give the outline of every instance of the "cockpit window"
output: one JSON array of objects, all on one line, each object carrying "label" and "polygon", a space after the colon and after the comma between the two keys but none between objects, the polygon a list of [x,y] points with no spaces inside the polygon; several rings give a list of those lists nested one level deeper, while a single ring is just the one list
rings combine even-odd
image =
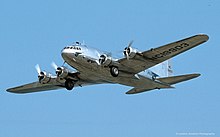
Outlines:
[{"label": "cockpit window", "polygon": [[81,48],[76,46],[74,46],[73,49],[77,50],[81,50]]},{"label": "cockpit window", "polygon": [[81,44],[81,43],[77,41],[75,42],[70,46],[64,47],[64,49],[71,49],[78,50],[82,50],[80,46]]},{"label": "cockpit window", "polygon": [[64,49],[71,49],[78,50],[82,50],[81,47],[75,46],[67,46],[69,47],[64,47]]}]

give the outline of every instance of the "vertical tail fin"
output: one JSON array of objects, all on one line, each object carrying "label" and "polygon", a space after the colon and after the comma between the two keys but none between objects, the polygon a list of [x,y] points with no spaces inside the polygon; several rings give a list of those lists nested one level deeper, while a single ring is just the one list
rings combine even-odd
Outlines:
[{"label": "vertical tail fin", "polygon": [[166,60],[168,61],[165,61],[151,68],[150,70],[154,73],[160,77],[168,77],[173,75],[172,65],[171,60]]},{"label": "vertical tail fin", "polygon": [[172,64],[172,60],[171,59],[167,61],[168,63],[168,71],[167,69],[168,73],[168,76],[173,76],[173,69]]}]

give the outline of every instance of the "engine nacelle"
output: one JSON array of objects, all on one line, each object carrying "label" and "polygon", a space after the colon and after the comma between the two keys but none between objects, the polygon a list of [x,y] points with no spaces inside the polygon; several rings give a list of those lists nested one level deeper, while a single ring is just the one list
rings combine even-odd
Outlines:
[{"label": "engine nacelle", "polygon": [[112,58],[108,56],[105,54],[104,54],[100,56],[99,61],[100,64],[106,66],[110,65],[111,61],[112,63]]},{"label": "engine nacelle", "polygon": [[69,72],[69,70],[67,68],[63,67],[58,67],[56,71],[57,76],[62,78],[66,78],[68,76]]},{"label": "engine nacelle", "polygon": [[127,47],[125,48],[123,53],[126,58],[133,58],[136,54],[138,51],[138,50],[131,47]]},{"label": "engine nacelle", "polygon": [[42,71],[41,73],[40,71],[40,74],[38,76],[39,83],[44,84],[49,83],[51,79],[51,74],[47,74],[47,73]]}]

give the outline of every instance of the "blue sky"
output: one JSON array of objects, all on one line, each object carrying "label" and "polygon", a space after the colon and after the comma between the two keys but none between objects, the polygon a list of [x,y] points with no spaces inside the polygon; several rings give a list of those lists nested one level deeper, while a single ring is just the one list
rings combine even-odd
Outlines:
[{"label": "blue sky", "polygon": [[[154,1],[138,0],[105,1],[65,0],[61,1],[51,0],[41,0],[35,1],[23,0],[19,1],[11,0],[0,0],[0,45],[1,49],[0,112],[0,136],[3,137],[46,137],[50,136],[57,137],[63,136],[92,137],[99,137],[103,136],[110,137],[158,136],[157,137],[168,136],[173,137],[182,132],[187,133],[214,133],[218,137],[220,133],[219,85],[219,78],[218,73],[220,69],[219,60],[219,53],[220,33],[219,29],[220,21],[219,15],[220,11],[220,1],[216,0],[205,0],[201,1],[183,0]],[[50,65],[53,60],[61,66],[63,61],[60,54],[61,49],[74,41],[85,41],[87,45],[101,49],[105,51],[117,52],[123,50],[130,40],[134,40],[133,46],[141,50],[145,50],[163,45],[199,33],[209,34],[210,38],[208,42],[200,46],[173,59],[174,71],[176,75],[194,72],[200,72],[202,76],[194,80],[176,85],[176,89],[172,90],[158,90],[136,95],[125,95],[124,93],[131,88],[119,85],[100,85],[81,88],[77,88],[70,92],[63,90],[21,95],[7,93],[5,89],[37,80],[37,74],[34,66],[39,63],[42,68],[50,72],[54,71]]]}]

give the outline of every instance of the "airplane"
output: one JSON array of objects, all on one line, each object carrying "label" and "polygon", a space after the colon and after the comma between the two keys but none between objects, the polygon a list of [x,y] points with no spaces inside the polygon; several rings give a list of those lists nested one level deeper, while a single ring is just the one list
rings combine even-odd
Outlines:
[{"label": "airplane", "polygon": [[63,65],[59,67],[55,63],[51,63],[55,70],[56,75],[53,75],[40,69],[39,65],[35,66],[38,73],[38,81],[20,86],[12,88],[7,89],[6,91],[14,93],[29,93],[36,92],[59,89],[66,88],[67,90],[71,90],[75,87],[82,87],[90,85],[101,84],[121,84],[126,86],[133,87],[125,94],[135,94],[144,92],[156,89],[163,89],[174,88],[174,84],[189,80],[201,76],[198,73],[173,76],[172,66],[170,62],[171,58],[197,46],[205,42],[209,39],[208,35],[204,34],[199,34],[156,48],[152,48],[146,51],[141,52],[137,49],[132,47],[132,42],[130,42],[123,52],[123,57],[118,59],[113,57],[108,53],[100,51],[94,48],[89,47],[83,43],[77,42],[63,48],[61,52],[61,55],[64,61],[64,64],[67,64],[75,69],[73,70],[69,69]]}]

